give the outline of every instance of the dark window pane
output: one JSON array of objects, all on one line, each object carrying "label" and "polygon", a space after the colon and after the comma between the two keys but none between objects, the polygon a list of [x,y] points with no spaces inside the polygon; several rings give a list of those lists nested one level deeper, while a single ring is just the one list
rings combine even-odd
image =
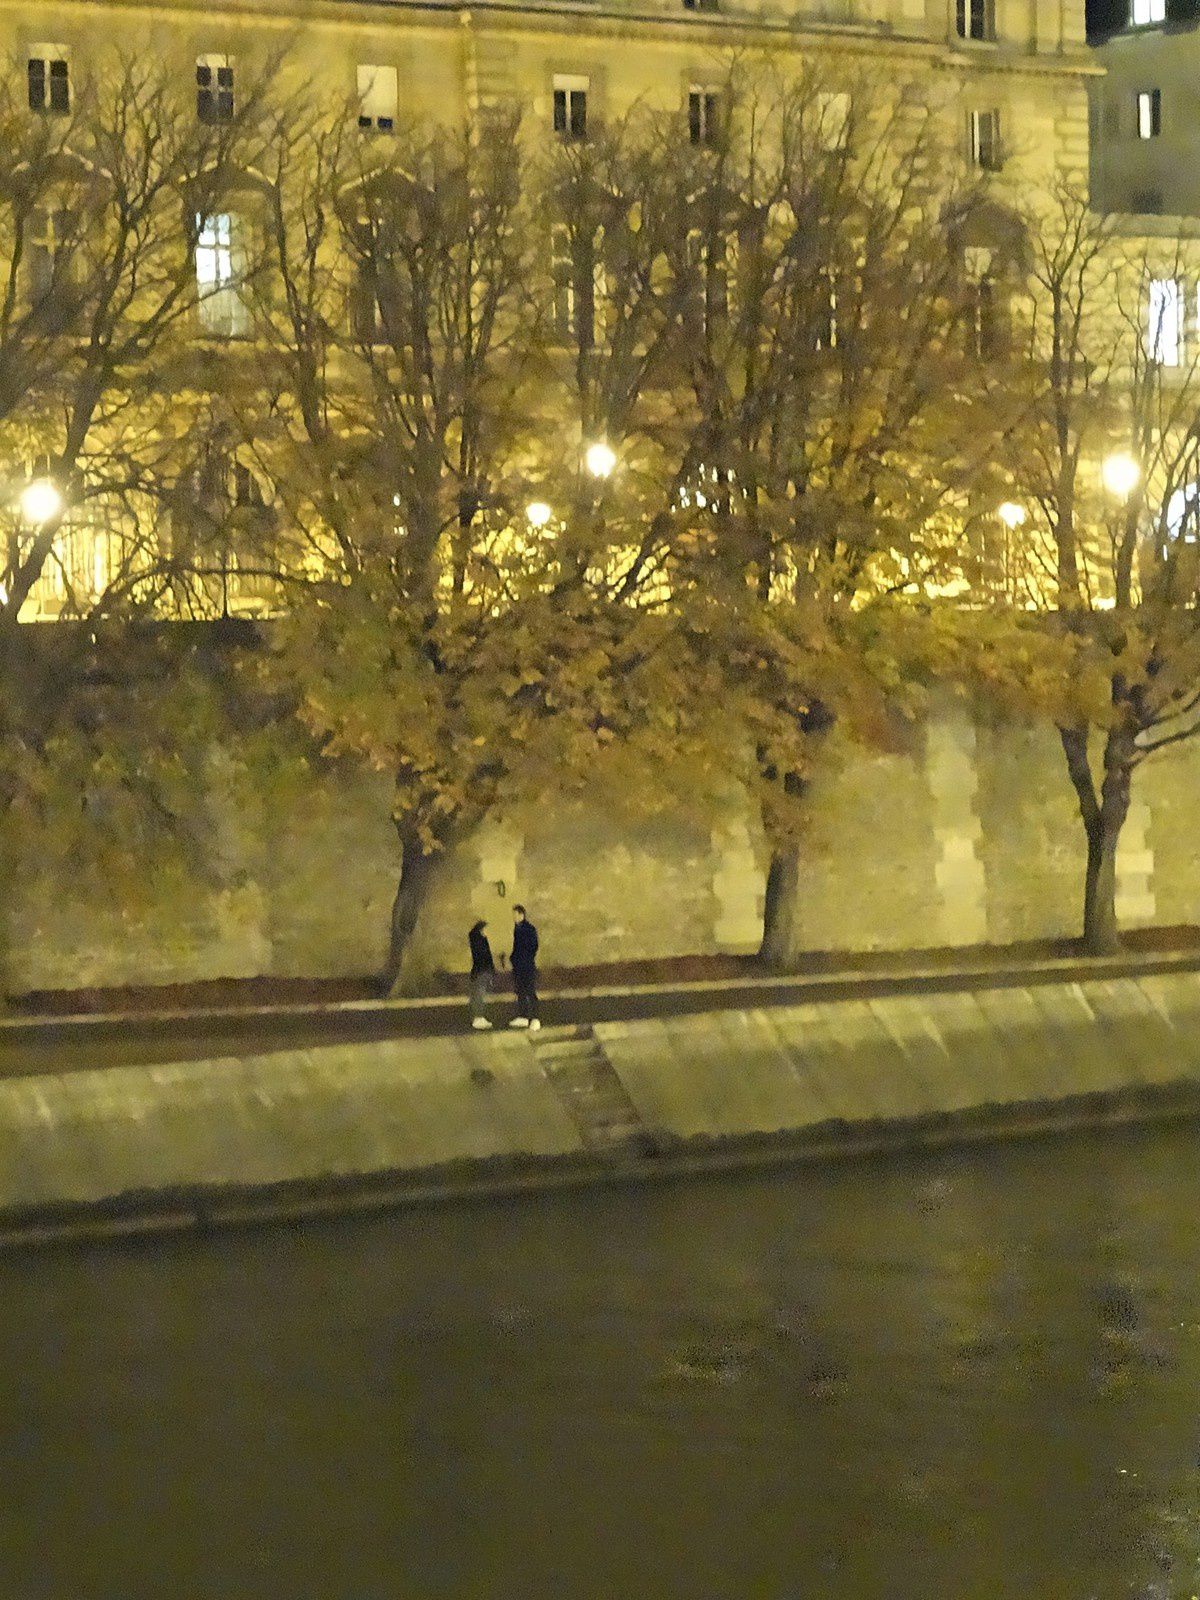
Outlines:
[{"label": "dark window pane", "polygon": [[69,109],[69,82],[68,63],[64,60],[55,60],[50,63],[50,110],[59,113],[67,113]]}]

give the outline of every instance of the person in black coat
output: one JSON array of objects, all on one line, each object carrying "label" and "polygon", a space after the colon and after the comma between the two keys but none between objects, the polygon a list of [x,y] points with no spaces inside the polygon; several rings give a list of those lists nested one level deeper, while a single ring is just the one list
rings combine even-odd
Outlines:
[{"label": "person in black coat", "polygon": [[514,905],[514,930],[511,963],[516,991],[517,1013],[509,1025],[513,1027],[528,1027],[532,1030],[540,1029],[541,1024],[538,1015],[538,1001],[536,991],[537,972],[536,961],[539,945],[537,930],[527,916],[524,905]]},{"label": "person in black coat", "polygon": [[485,932],[487,923],[480,919],[468,932],[471,960],[470,989],[470,1006],[473,1028],[481,1030],[490,1029],[492,1025],[486,1015],[486,1005],[493,984],[495,967],[490,945]]}]

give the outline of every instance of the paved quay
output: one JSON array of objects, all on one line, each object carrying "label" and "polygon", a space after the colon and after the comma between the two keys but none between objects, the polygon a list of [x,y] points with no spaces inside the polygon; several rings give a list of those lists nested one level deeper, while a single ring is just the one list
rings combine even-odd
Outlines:
[{"label": "paved quay", "polygon": [[[466,994],[433,998],[208,1006],[61,1014],[0,1011],[0,1076],[252,1055],[329,1045],[459,1036],[467,1024]],[[1200,949],[1148,950],[1097,959],[1067,954],[1037,955],[999,948],[977,959],[890,956],[831,970],[681,982],[611,983],[592,988],[556,983],[549,973],[541,1011],[547,1026],[628,1021],[911,993],[925,994],[1200,971]],[[512,1013],[512,996],[505,994],[493,997],[492,1014],[498,1024]]]},{"label": "paved quay", "polygon": [[880,980],[823,980],[798,999],[795,985],[733,986],[722,992],[637,993],[558,1001],[571,1020],[550,1019],[540,1034],[468,1032],[458,1012],[418,1007],[403,1013],[413,1033],[296,1044],[272,1035],[271,1048],[200,1049],[206,1035],[193,1025],[158,1023],[139,1042],[150,1058],[112,1064],[119,1041],[91,1023],[64,1044],[54,1027],[3,1044],[25,1048],[24,1066],[9,1059],[0,1086],[0,1234],[12,1240],[81,1226],[191,1223],[500,1186],[660,1172],[687,1165],[987,1136],[1074,1121],[1200,1110],[1200,971],[1161,961],[1073,977],[1051,970]]}]

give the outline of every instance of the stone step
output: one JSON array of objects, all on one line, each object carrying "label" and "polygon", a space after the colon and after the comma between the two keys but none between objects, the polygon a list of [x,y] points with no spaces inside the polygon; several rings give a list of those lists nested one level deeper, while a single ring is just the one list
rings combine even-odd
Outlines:
[{"label": "stone step", "polygon": [[577,1125],[584,1147],[610,1155],[652,1153],[655,1143],[643,1125],[638,1112],[590,1026],[583,1025],[543,1032],[532,1041],[546,1078],[556,1089]]},{"label": "stone step", "polygon": [[608,1064],[603,1058],[598,1059],[591,1056],[574,1061],[542,1063],[542,1069],[546,1076],[567,1081],[583,1081],[593,1077],[604,1077]]},{"label": "stone step", "polygon": [[566,1024],[551,1026],[545,1026],[530,1036],[532,1044],[540,1051],[549,1045],[585,1041],[599,1049],[599,1044],[590,1025],[585,1024]]},{"label": "stone step", "polygon": [[548,1047],[536,1047],[539,1061],[543,1067],[550,1068],[559,1064],[573,1065],[595,1059],[605,1060],[603,1052],[595,1041],[582,1039],[575,1041],[555,1041]]}]

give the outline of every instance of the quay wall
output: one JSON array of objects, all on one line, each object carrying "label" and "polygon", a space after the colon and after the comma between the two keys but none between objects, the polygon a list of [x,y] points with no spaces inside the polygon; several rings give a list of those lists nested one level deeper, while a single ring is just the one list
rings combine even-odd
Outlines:
[{"label": "quay wall", "polygon": [[[806,812],[798,938],[801,951],[861,951],[983,944],[1070,936],[1079,930],[1083,868],[1083,833],[1056,739],[1048,728],[976,723],[954,707],[913,729],[889,752],[832,744],[816,766]],[[398,864],[386,782],[365,777],[318,781],[289,795],[229,798],[214,761],[209,850],[201,873],[129,896],[120,884],[92,883],[55,859],[50,842],[17,863],[2,903],[9,991],[252,977],[359,977],[380,970]],[[549,809],[523,820],[493,820],[442,866],[413,954],[425,971],[463,970],[466,928],[482,915],[503,940],[514,900],[527,903],[540,929],[548,965],[754,950],[759,938],[766,862],[757,820],[743,807],[703,822],[682,815],[636,820],[605,806]],[[1200,777],[1200,743],[1167,751],[1141,769],[1118,860],[1120,918],[1126,927],[1200,922],[1200,867],[1192,824]]]},{"label": "quay wall", "polygon": [[[336,1194],[368,1181],[428,1189],[540,1180],[556,1173],[662,1170],[681,1159],[704,1160],[783,1139],[789,1149],[855,1148],[1049,1124],[1114,1108],[1167,1104],[1200,1111],[1200,972],[1073,981],[1031,981],[939,993],[912,992],[544,1030],[539,1037],[505,1032],[341,1045],[202,1060],[0,1077],[0,1235],[18,1237],[39,1219],[179,1211],[216,1220],[296,1192]],[[615,1140],[604,1108],[624,1106]]]}]

